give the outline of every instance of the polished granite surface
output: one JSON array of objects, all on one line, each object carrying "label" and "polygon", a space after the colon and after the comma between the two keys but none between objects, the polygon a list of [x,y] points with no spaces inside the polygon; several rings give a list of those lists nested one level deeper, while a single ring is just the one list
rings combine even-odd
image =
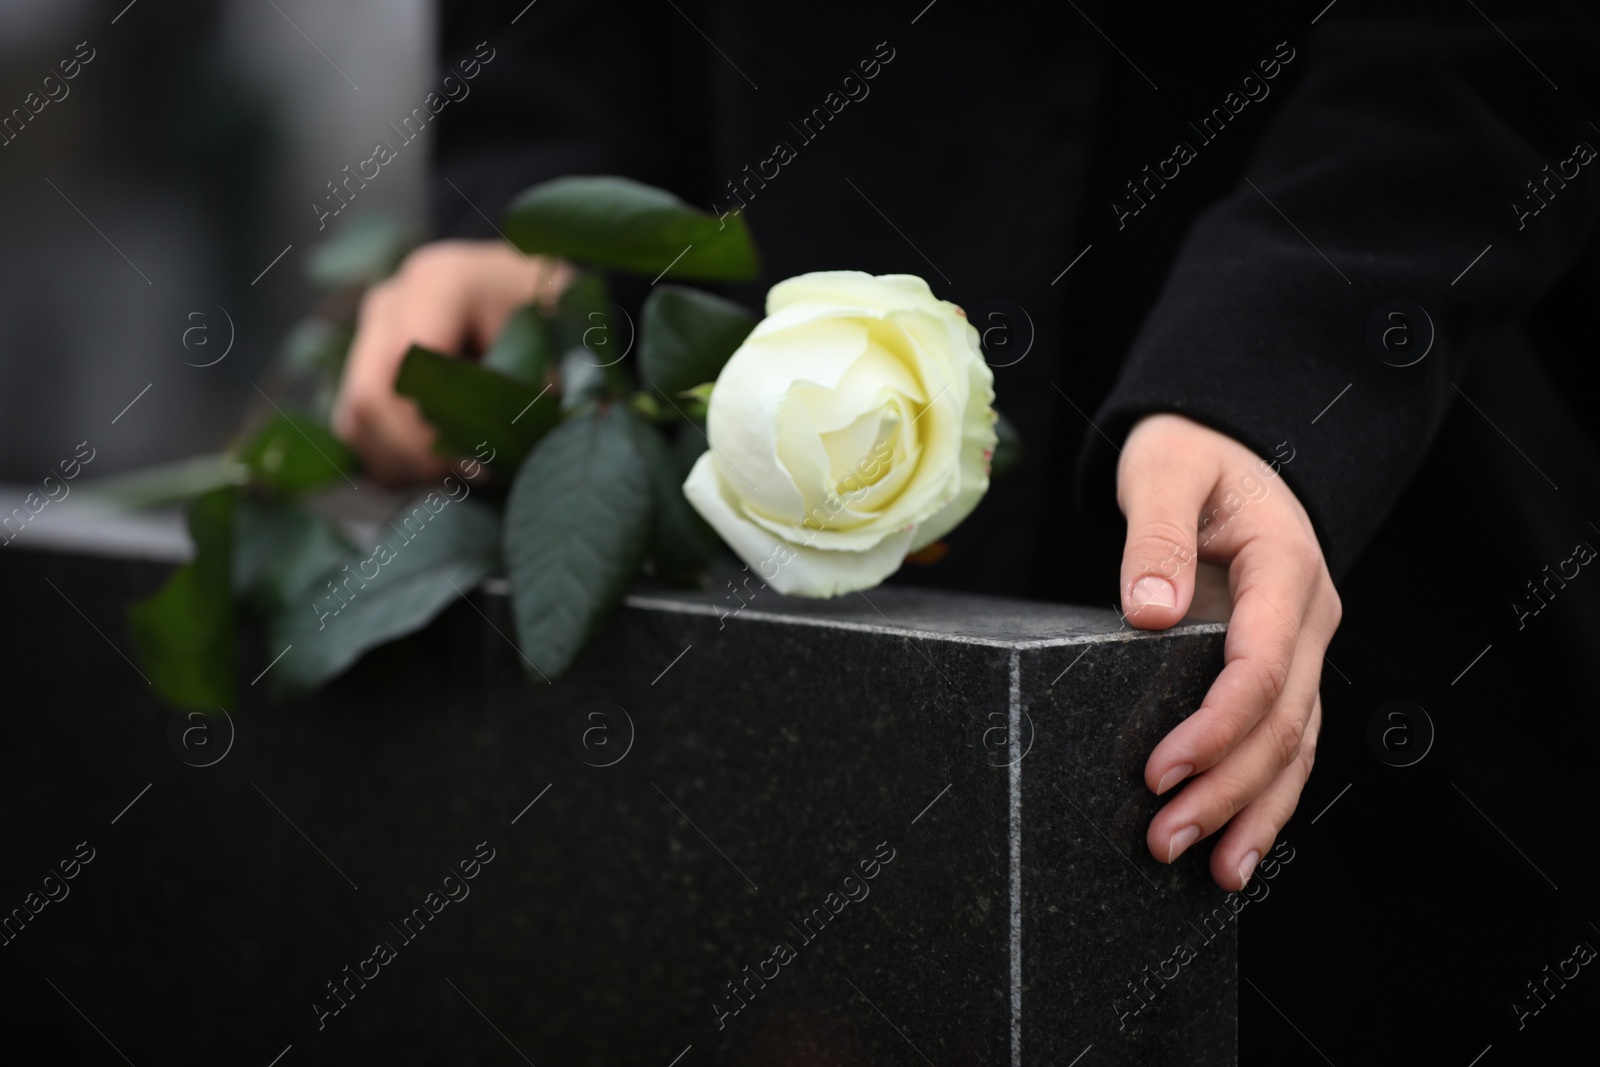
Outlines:
[{"label": "polished granite surface", "polygon": [[[1169,868],[1147,856],[1143,828],[1158,804],[1141,783],[1143,755],[1196,704],[1221,661],[1221,627],[1205,625],[1157,635],[1130,632],[1109,612],[883,588],[825,603],[786,600],[748,585],[738,612],[728,594],[637,593],[568,677],[551,686],[529,675],[499,631],[512,631],[505,599],[488,588],[313,697],[274,705],[261,683],[200,734],[154,702],[135,668],[122,658],[121,605],[161,581],[159,564],[16,550],[0,559],[8,589],[42,589],[4,624],[14,662],[36,665],[12,679],[0,789],[14,818],[4,832],[7,902],[21,905],[43,875],[85,842],[95,859],[6,946],[13,1029],[82,1062],[113,1062],[107,1040],[136,1063],[297,1063],[834,1064],[1071,1064],[1150,1063],[1231,1064],[1237,1042],[1236,908],[1209,880],[1204,846]],[[244,683],[269,665],[254,635],[240,646]],[[1174,978],[1168,962],[1184,936],[1193,950]]]}]

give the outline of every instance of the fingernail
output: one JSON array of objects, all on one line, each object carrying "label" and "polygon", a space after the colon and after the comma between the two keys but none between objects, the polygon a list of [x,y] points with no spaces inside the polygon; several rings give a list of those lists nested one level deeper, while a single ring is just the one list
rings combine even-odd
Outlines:
[{"label": "fingernail", "polygon": [[1186,763],[1171,768],[1161,779],[1156,790],[1156,795],[1163,795],[1170,788],[1190,775],[1194,769],[1192,765]]},{"label": "fingernail", "polygon": [[1241,890],[1247,886],[1260,859],[1260,853],[1256,850],[1252,850],[1245,855],[1239,867],[1239,873],[1241,877]]},{"label": "fingernail", "polygon": [[1172,583],[1159,577],[1147,575],[1139,579],[1133,586],[1131,598],[1137,606],[1175,607],[1177,598],[1176,590]]},{"label": "fingernail", "polygon": [[1190,825],[1173,834],[1169,841],[1169,854],[1166,862],[1170,863],[1179,855],[1196,841],[1200,835],[1200,828],[1196,825]]}]

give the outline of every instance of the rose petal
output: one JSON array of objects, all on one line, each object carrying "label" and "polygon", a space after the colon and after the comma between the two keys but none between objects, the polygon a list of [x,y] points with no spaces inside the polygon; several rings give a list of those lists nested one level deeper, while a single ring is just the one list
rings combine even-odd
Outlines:
[{"label": "rose petal", "polygon": [[959,466],[960,486],[955,496],[944,508],[921,523],[910,551],[916,551],[940,539],[968,516],[988,490],[990,461],[997,443],[996,418],[992,405],[994,395],[992,371],[984,360],[978,359],[968,366],[968,376],[972,397],[963,420]]},{"label": "rose petal", "polygon": [[804,324],[792,330],[757,341],[749,340],[732,356],[719,377],[712,393],[707,419],[709,439],[725,480],[737,485],[742,499],[766,515],[796,521],[807,511],[806,494],[778,456],[779,413],[792,382],[803,379],[829,388],[840,380],[867,345],[866,327],[846,319],[832,319]]},{"label": "rose petal", "polygon": [[792,543],[761,528],[740,512],[737,498],[727,492],[718,475],[716,465],[706,453],[697,460],[682,488],[693,506],[759,577],[780,594],[816,597],[830,597],[876,585],[900,568],[912,537],[911,532],[903,531],[884,537],[872,548],[858,552],[832,552]]}]

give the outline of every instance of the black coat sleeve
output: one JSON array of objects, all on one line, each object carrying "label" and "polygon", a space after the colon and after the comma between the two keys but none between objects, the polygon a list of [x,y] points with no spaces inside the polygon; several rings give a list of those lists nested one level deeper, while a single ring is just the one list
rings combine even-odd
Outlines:
[{"label": "black coat sleeve", "polygon": [[[1471,4],[1360,4],[1345,0],[1329,11],[1301,47],[1302,78],[1259,139],[1237,187],[1202,215],[1186,238],[1106,402],[1088,433],[1078,474],[1083,509],[1115,528],[1115,449],[1138,419],[1153,412],[1177,412],[1226,433],[1264,457],[1293,453],[1281,473],[1307,508],[1336,579],[1348,569],[1418,468],[1473,359],[1498,359],[1502,341],[1570,269],[1594,234],[1600,210],[1600,130],[1592,126],[1598,33],[1588,11],[1556,4],[1498,5],[1494,24]],[[1392,319],[1386,312],[1396,300],[1422,308]],[[1369,341],[1393,325],[1389,349]],[[1205,141],[1192,142],[1202,166]]]},{"label": "black coat sleeve", "polygon": [[[469,96],[448,106],[437,121],[430,194],[432,215],[439,236],[492,237],[509,201],[531,184],[563,175],[618,174],[676,191],[695,188],[699,177],[687,169],[704,163],[703,42],[672,4],[623,0],[440,0],[438,42],[441,73],[460,77],[461,61],[492,52],[492,59],[481,65]],[[684,0],[679,6],[693,16],[697,4]]]}]

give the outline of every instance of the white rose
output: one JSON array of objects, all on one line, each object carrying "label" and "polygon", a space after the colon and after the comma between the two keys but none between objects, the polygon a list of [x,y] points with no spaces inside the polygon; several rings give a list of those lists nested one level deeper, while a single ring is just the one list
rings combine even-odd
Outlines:
[{"label": "white rose", "polygon": [[761,579],[783,594],[828,597],[875,585],[897,570],[906,556],[944,536],[971,512],[989,485],[989,465],[996,443],[993,376],[980,351],[978,333],[956,305],[936,299],[922,278],[838,271],[807,274],[781,282],[769,291],[766,317],[727,362],[711,393],[707,420],[710,449],[698,459],[683,487],[688,500]]}]

